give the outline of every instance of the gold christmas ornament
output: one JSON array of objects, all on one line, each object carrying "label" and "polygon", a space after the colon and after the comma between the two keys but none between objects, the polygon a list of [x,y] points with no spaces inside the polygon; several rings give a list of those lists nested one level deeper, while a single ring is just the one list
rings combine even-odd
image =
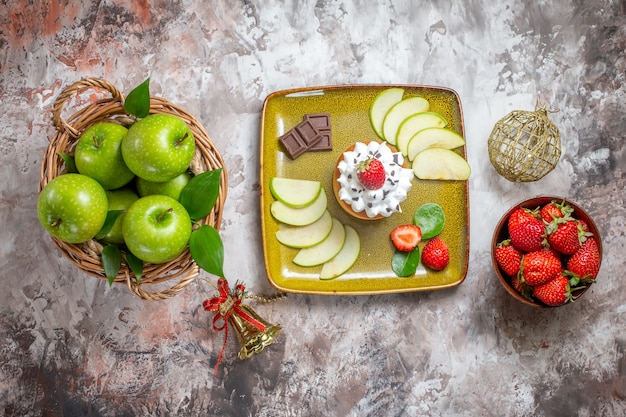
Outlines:
[{"label": "gold christmas ornament", "polygon": [[229,324],[235,331],[241,348],[238,354],[239,359],[246,359],[259,352],[272,343],[280,332],[282,326],[269,323],[260,316],[248,305],[243,303],[244,298],[250,298],[262,301],[273,301],[273,299],[267,299],[247,294],[245,287],[242,283],[238,283],[231,289],[226,278],[219,278],[217,288],[218,295],[203,302],[204,310],[216,313],[213,319],[213,329],[218,332],[224,330],[224,342],[214,369],[216,374],[224,355],[229,332]]},{"label": "gold christmas ornament", "polygon": [[513,111],[496,123],[488,140],[488,151],[490,160],[497,172],[508,180],[514,182],[529,182],[539,180],[555,168],[561,154],[560,135],[557,128],[548,117],[548,110],[544,107],[533,111]]}]

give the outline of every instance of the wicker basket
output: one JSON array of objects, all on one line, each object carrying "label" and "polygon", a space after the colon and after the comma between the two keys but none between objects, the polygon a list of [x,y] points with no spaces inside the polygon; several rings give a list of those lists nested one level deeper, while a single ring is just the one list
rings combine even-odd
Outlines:
[{"label": "wicker basket", "polygon": [[[64,89],[57,98],[53,107],[53,122],[57,132],[52,138],[43,156],[41,165],[39,191],[52,179],[65,172],[64,160],[57,154],[62,153],[72,154],[78,139],[83,131],[97,122],[106,121],[115,122],[127,126],[134,122],[134,118],[126,113],[123,108],[124,98],[120,91],[108,82],[100,79],[87,78],[77,82]],[[200,271],[187,248],[182,254],[172,261],[162,264],[146,264],[139,284],[127,265],[123,263],[121,269],[114,282],[118,284],[124,284],[135,294],[144,300],[159,300],[173,297],[193,281]],[[217,202],[211,212],[199,223],[211,225],[219,230],[227,191],[227,174],[221,157],[205,130],[196,119],[184,110],[159,97],[151,96],[150,114],[161,113],[172,114],[181,118],[190,126],[196,141],[196,151],[191,166],[192,171],[197,174],[209,170],[223,168]],[[107,280],[101,262],[102,245],[98,241],[94,240],[79,244],[66,243],[52,237],[54,242],[64,256],[87,274],[100,279]],[[112,97],[98,100],[83,107],[65,120],[61,117],[63,110],[73,97],[89,89],[98,90],[106,90]]]}]

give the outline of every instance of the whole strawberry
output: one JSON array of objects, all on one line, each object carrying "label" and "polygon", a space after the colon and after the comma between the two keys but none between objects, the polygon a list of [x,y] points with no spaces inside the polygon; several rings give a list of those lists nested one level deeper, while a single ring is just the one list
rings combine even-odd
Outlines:
[{"label": "whole strawberry", "polygon": [[444,269],[448,265],[449,259],[449,250],[446,243],[439,237],[435,237],[425,245],[422,251],[421,260],[424,266],[439,271]]},{"label": "whole strawberry", "polygon": [[579,223],[575,220],[571,219],[569,220],[556,220],[550,223],[546,228],[547,237],[546,239],[551,248],[565,255],[572,255],[581,247],[579,228]]},{"label": "whole strawberry", "polygon": [[533,217],[521,223],[516,224],[509,228],[509,234],[512,246],[523,252],[532,252],[541,250],[543,247],[546,227],[542,220]]},{"label": "whole strawberry", "polygon": [[509,217],[507,226],[510,234],[510,230],[516,227],[520,224],[537,218],[537,214],[536,210],[532,210],[525,208],[521,207],[516,209],[511,213]]},{"label": "whole strawberry", "polygon": [[565,203],[559,203],[554,200],[547,204],[540,209],[539,214],[542,219],[547,223],[551,223],[552,221],[556,219],[565,217],[569,217],[573,211],[573,208],[569,205]]},{"label": "whole strawberry", "polygon": [[356,169],[357,176],[361,184],[366,188],[370,190],[376,190],[381,188],[384,184],[386,177],[385,169],[381,161],[375,158],[369,158],[358,163]]},{"label": "whole strawberry", "polygon": [[560,306],[572,301],[571,290],[569,280],[566,276],[559,274],[558,276],[546,283],[533,287],[533,296],[548,306]]},{"label": "whole strawberry", "polygon": [[527,285],[534,286],[540,285],[550,281],[562,273],[562,266],[560,260],[548,251],[540,250],[525,254],[522,259],[521,270],[520,272],[523,280]]},{"label": "whole strawberry", "polygon": [[596,239],[593,237],[589,237],[581,246],[579,250],[570,257],[567,263],[566,268],[568,272],[578,278],[583,282],[593,282],[598,274],[600,267],[600,255]]},{"label": "whole strawberry", "polygon": [[522,253],[513,246],[511,244],[510,238],[497,244],[494,254],[498,266],[509,276],[516,276],[519,270],[522,258]]}]

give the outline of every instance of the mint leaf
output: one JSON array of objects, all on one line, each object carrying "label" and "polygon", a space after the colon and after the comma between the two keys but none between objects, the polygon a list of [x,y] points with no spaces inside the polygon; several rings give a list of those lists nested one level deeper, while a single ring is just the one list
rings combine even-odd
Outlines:
[{"label": "mint leaf", "polygon": [[208,215],[213,208],[219,195],[220,176],[223,168],[216,169],[204,172],[193,177],[181,192],[179,201],[185,208],[189,214],[192,220],[200,219]]},{"label": "mint leaf", "polygon": [[216,229],[209,225],[205,225],[192,232],[189,242],[189,247],[192,257],[199,267],[209,273],[219,277],[224,277],[223,267],[224,261],[224,252],[223,243],[219,234]]},{"label": "mint leaf", "polygon": [[105,274],[108,280],[110,286],[113,284],[114,280],[119,272],[121,267],[121,251],[117,246],[113,245],[108,245],[103,247],[102,256],[102,263]]},{"label": "mint leaf", "polygon": [[144,118],[149,114],[150,108],[150,94],[149,87],[150,77],[141,84],[132,90],[125,99],[124,105],[124,109],[126,112],[139,118]]},{"label": "mint leaf", "polygon": [[407,277],[415,274],[421,258],[420,253],[419,247],[416,248],[409,252],[404,252],[396,250],[392,256],[392,260],[391,264],[393,272],[399,277]]}]

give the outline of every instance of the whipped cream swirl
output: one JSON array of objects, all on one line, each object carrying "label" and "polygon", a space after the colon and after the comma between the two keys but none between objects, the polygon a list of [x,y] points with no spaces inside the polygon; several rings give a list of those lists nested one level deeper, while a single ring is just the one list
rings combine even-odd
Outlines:
[{"label": "whipped cream swirl", "polygon": [[[413,171],[402,167],[404,159],[400,152],[394,152],[384,143],[372,141],[368,143],[356,142],[353,151],[347,151],[343,153],[343,160],[339,161],[338,168],[340,174],[337,180],[341,185],[338,195],[340,199],[350,205],[355,213],[365,211],[367,216],[371,218],[380,215],[388,217],[395,212],[401,212],[400,204],[405,200],[412,185]],[[367,159],[373,156],[381,161],[385,169],[386,179],[382,188],[375,190],[370,190],[364,187],[357,178],[356,169],[358,163]]]}]

